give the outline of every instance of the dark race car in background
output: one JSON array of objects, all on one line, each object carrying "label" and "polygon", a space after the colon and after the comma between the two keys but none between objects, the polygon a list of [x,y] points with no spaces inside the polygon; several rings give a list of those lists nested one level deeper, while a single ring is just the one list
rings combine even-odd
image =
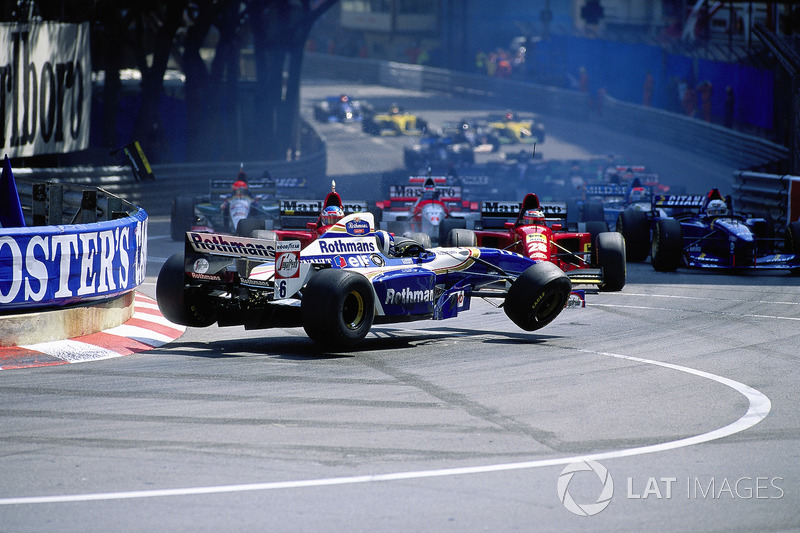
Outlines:
[{"label": "dark race car in background", "polygon": [[237,179],[215,179],[210,181],[208,194],[199,196],[184,194],[173,199],[171,212],[170,229],[172,240],[183,241],[185,231],[196,231],[234,233],[241,221],[249,219],[258,219],[263,227],[269,227],[278,214],[278,181],[271,178],[247,179],[246,194],[239,190],[234,191],[234,185],[243,180]]},{"label": "dark race car in background", "polygon": [[336,122],[341,123],[353,123],[362,121],[365,113],[371,112],[371,108],[367,103],[343,94],[344,95],[330,96],[321,101],[315,102],[313,110],[314,119],[319,122],[326,123]]},{"label": "dark race car in background", "polygon": [[785,229],[785,238],[777,238],[773,221],[769,218],[734,213],[731,197],[722,197],[718,189],[712,189],[707,195],[654,195],[650,212],[627,210],[621,213],[617,228],[624,235],[630,249],[638,250],[635,259],[648,255],[642,251],[649,249],[653,268],[658,271],[671,272],[682,266],[704,269],[741,271],[763,269],[789,270],[796,273],[800,267],[800,222],[791,222]]},{"label": "dark race car in background", "polygon": [[573,283],[595,285],[605,291],[621,291],[626,282],[626,261],[625,241],[619,233],[607,231],[605,223],[596,221],[578,224],[572,230],[567,227],[567,204],[563,202],[540,203],[536,194],[528,193],[522,202],[504,202],[484,201],[482,205],[480,230],[452,229],[446,243],[452,246],[475,246],[492,247],[515,252],[535,260],[550,261],[568,274]]},{"label": "dark race car in background", "polygon": [[403,155],[404,163],[407,169],[414,172],[429,168],[433,168],[440,172],[452,166],[472,165],[475,161],[474,148],[469,142],[459,142],[452,136],[431,133],[427,133],[412,145],[404,148]]},{"label": "dark race car in background", "polygon": [[170,256],[158,275],[156,291],[159,308],[166,318],[175,323],[193,327],[244,325],[246,329],[302,326],[310,338],[325,348],[346,349],[362,341],[374,323],[389,323],[428,319],[449,319],[469,310],[472,297],[500,301],[505,314],[523,330],[534,331],[546,326],[561,313],[570,300],[571,282],[562,271],[547,261],[536,261],[508,251],[473,248],[442,248],[427,250],[414,241],[394,241],[386,231],[376,231],[371,213],[357,213],[345,217],[302,250],[300,242],[187,232],[184,251]]}]

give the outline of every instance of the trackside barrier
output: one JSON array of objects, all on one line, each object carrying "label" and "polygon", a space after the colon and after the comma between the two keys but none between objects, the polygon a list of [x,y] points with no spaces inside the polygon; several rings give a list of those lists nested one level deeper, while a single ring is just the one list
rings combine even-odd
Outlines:
[{"label": "trackside barrier", "polygon": [[[264,171],[268,170],[273,178],[280,180],[306,180],[318,187],[326,187],[327,156],[325,144],[314,125],[304,122],[301,157],[294,161],[278,160],[272,161],[214,162],[150,165],[154,179],[138,180],[128,165],[116,165],[92,167],[54,168],[25,168],[13,169],[19,187],[20,182],[32,183],[45,182],[102,187],[104,191],[127,201],[146,210],[149,214],[169,214],[173,198],[181,194],[196,194],[200,191],[207,191],[211,179],[235,177],[242,163],[247,174],[252,177],[261,177]],[[20,195],[27,194],[22,200],[23,205],[30,205],[31,191],[20,191]]]},{"label": "trackside barrier", "polygon": [[744,171],[734,172],[735,182],[733,186],[735,199],[734,206],[737,211],[751,212],[760,216],[771,216],[775,222],[778,229],[783,229],[790,222],[798,221],[800,217],[800,176],[781,175]]},{"label": "trackside barrier", "polygon": [[[97,205],[105,205],[103,220],[88,223],[47,225],[16,228],[0,228],[0,314],[55,309],[76,304],[87,305],[124,296],[144,281],[146,269],[148,215],[144,210],[120,199],[111,197],[100,189],[81,195],[81,207],[76,208],[75,215],[94,208],[91,218],[97,220]],[[93,199],[87,204],[86,198]]]}]

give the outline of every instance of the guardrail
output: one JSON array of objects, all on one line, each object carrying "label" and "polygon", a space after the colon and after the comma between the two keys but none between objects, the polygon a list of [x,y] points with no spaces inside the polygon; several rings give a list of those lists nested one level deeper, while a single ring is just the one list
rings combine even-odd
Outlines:
[{"label": "guardrail", "polygon": [[735,206],[737,210],[771,217],[774,221],[778,230],[783,230],[789,222],[798,220],[800,213],[800,205],[792,206],[792,197],[796,195],[800,198],[800,177],[785,175],[777,175],[747,171],[736,171],[733,188],[736,194],[735,199]]},{"label": "guardrail", "polygon": [[[194,194],[208,190],[209,183],[212,178],[234,178],[242,163],[249,176],[260,177],[267,169],[273,178],[286,180],[295,179],[309,180],[324,188],[327,163],[326,145],[314,125],[306,123],[304,129],[306,136],[300,158],[293,161],[280,160],[270,161],[214,162],[152,165],[154,180],[137,181],[130,167],[126,165],[94,167],[53,168],[25,168],[13,169],[19,186],[20,182],[27,183],[43,182],[102,187],[105,192],[120,197],[152,214],[169,214],[173,198],[181,194]],[[26,194],[22,205],[30,205],[31,192],[29,186],[26,190],[20,190],[20,195]]]}]

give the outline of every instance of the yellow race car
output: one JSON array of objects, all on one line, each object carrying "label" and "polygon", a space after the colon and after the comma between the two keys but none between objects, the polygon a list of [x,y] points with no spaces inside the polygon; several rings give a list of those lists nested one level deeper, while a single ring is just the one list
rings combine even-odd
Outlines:
[{"label": "yellow race car", "polygon": [[365,115],[362,121],[362,130],[366,133],[373,135],[420,135],[426,131],[428,126],[427,122],[418,116],[406,112],[394,103],[385,113],[373,114],[369,114]]},{"label": "yellow race car", "polygon": [[544,125],[535,122],[532,118],[526,119],[522,119],[509,111],[501,118],[493,119],[489,119],[488,125],[497,137],[500,144],[538,143],[544,142],[545,136]]}]

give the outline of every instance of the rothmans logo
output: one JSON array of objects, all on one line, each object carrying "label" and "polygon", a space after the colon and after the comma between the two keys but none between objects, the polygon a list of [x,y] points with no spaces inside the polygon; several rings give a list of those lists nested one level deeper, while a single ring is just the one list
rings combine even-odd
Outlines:
[{"label": "rothmans logo", "polygon": [[432,302],[434,299],[434,290],[430,289],[424,290],[414,290],[406,287],[401,290],[397,291],[391,288],[387,289],[385,304],[389,304],[400,305],[409,303]]},{"label": "rothmans logo", "polygon": [[356,218],[346,223],[345,228],[347,233],[351,235],[364,235],[370,232],[370,227],[367,221]]}]

